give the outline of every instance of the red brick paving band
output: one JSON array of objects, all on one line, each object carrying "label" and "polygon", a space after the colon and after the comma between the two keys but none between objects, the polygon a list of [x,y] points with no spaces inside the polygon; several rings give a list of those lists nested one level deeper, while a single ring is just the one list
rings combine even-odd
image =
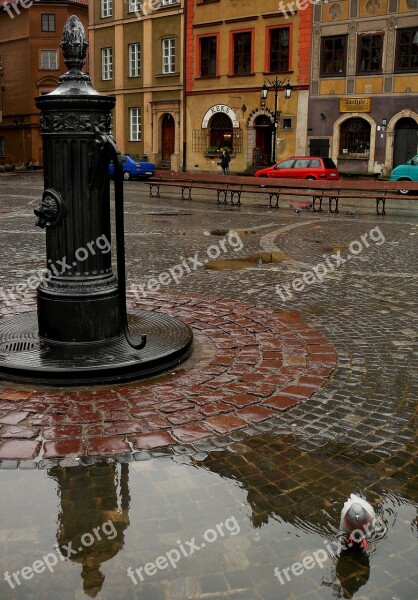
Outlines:
[{"label": "red brick paving band", "polygon": [[[161,294],[150,294],[134,306],[148,310],[155,310],[174,315],[191,326],[195,335],[198,356],[176,372],[141,382],[92,388],[39,388],[3,383],[0,389],[0,460],[35,460],[79,456],[105,456],[179,444],[187,444],[216,435],[223,435],[268,420],[308,399],[325,384],[336,365],[337,355],[334,347],[325,336],[304,322],[299,311],[269,311],[244,302],[170,292]],[[19,310],[33,310],[33,303],[20,304]]]}]

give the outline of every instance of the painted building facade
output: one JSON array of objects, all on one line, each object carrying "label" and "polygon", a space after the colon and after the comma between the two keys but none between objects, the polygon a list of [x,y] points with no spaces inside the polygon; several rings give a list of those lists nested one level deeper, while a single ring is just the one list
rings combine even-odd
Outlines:
[{"label": "painted building facade", "polygon": [[[276,138],[276,160],[306,152],[307,126],[310,71],[310,56],[312,5],[307,1],[305,9],[285,13],[279,10],[277,0],[266,0],[262,3],[254,0],[243,0],[238,3],[227,0],[186,0],[186,131],[187,147],[186,162],[187,170],[219,171],[219,151],[226,146],[231,152],[231,172],[243,172],[254,167],[270,163],[274,155],[273,145]],[[266,81],[276,81],[283,81],[278,93],[278,111],[275,119],[275,92],[270,87],[265,104],[261,99],[261,88]],[[284,86],[288,81],[292,87],[291,99],[284,98]],[[273,135],[277,121],[277,136]]]},{"label": "painted building facade", "polygon": [[65,22],[73,14],[79,17],[87,32],[88,20],[88,3],[80,0],[43,0],[35,3],[26,2],[26,8],[19,3],[5,2],[0,6],[0,164],[42,163],[42,145],[39,126],[39,112],[35,105],[35,97],[52,91],[57,87],[60,75],[67,70],[63,60],[60,48],[62,34]]},{"label": "painted building facade", "polygon": [[121,152],[146,157],[157,164],[163,164],[175,170],[181,168],[182,157],[183,81],[183,5],[175,0],[154,0],[150,3],[133,0],[95,0],[90,8],[89,29],[90,52],[94,66],[94,85],[101,93],[116,95],[116,106],[113,117],[113,132]]},{"label": "painted building facade", "polygon": [[313,12],[311,91],[309,106],[308,142],[311,153],[331,156],[342,172],[363,172],[388,174],[393,167],[404,162],[417,153],[418,137],[418,0],[348,0],[316,5]]}]

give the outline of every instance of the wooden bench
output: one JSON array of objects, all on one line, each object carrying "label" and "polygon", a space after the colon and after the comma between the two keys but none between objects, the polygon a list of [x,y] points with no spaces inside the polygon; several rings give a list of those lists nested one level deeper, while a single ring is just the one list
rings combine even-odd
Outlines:
[{"label": "wooden bench", "polygon": [[418,191],[418,182],[392,182],[384,180],[372,181],[363,180],[347,181],[343,180],[333,181],[277,179],[258,178],[249,176],[226,176],[217,174],[172,172],[164,172],[149,180],[150,192],[150,197],[160,197],[160,186],[181,188],[182,200],[192,200],[192,190],[196,189],[213,190],[217,192],[217,204],[227,204],[229,198],[231,205],[240,206],[242,193],[255,194],[262,194],[269,197],[269,208],[278,208],[281,195],[307,198],[313,212],[323,212],[322,204],[324,200],[328,200],[328,209],[330,213],[339,213],[339,200],[344,199],[372,198],[376,200],[376,214],[386,214],[385,203],[387,199],[417,199],[411,196],[399,195],[400,190]]}]

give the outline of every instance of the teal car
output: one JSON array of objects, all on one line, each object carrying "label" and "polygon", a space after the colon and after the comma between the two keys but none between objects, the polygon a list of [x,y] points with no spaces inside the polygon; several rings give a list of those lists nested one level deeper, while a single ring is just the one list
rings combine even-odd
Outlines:
[{"label": "teal car", "polygon": [[[399,165],[393,170],[389,179],[391,181],[411,181],[418,182],[418,154],[412,158],[405,164]],[[408,194],[409,190],[407,189],[403,189],[399,191],[402,194]]]}]

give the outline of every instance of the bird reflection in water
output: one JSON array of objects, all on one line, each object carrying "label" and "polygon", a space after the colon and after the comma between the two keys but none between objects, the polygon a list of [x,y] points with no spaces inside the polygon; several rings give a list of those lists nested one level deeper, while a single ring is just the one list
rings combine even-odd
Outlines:
[{"label": "bird reflection in water", "polygon": [[368,582],[370,573],[370,564],[369,557],[360,547],[353,547],[342,551],[336,564],[336,574],[340,582],[344,598],[349,599],[353,598],[357,591]]},{"label": "bird reflection in water", "polygon": [[84,593],[93,598],[101,591],[105,577],[100,570],[101,565],[115,556],[124,547],[124,533],[129,524],[129,507],[130,503],[128,469],[128,464],[105,464],[86,467],[65,468],[55,467],[49,470],[49,476],[57,482],[61,506],[58,521],[57,542],[61,553],[72,561],[82,565],[82,575]]}]

